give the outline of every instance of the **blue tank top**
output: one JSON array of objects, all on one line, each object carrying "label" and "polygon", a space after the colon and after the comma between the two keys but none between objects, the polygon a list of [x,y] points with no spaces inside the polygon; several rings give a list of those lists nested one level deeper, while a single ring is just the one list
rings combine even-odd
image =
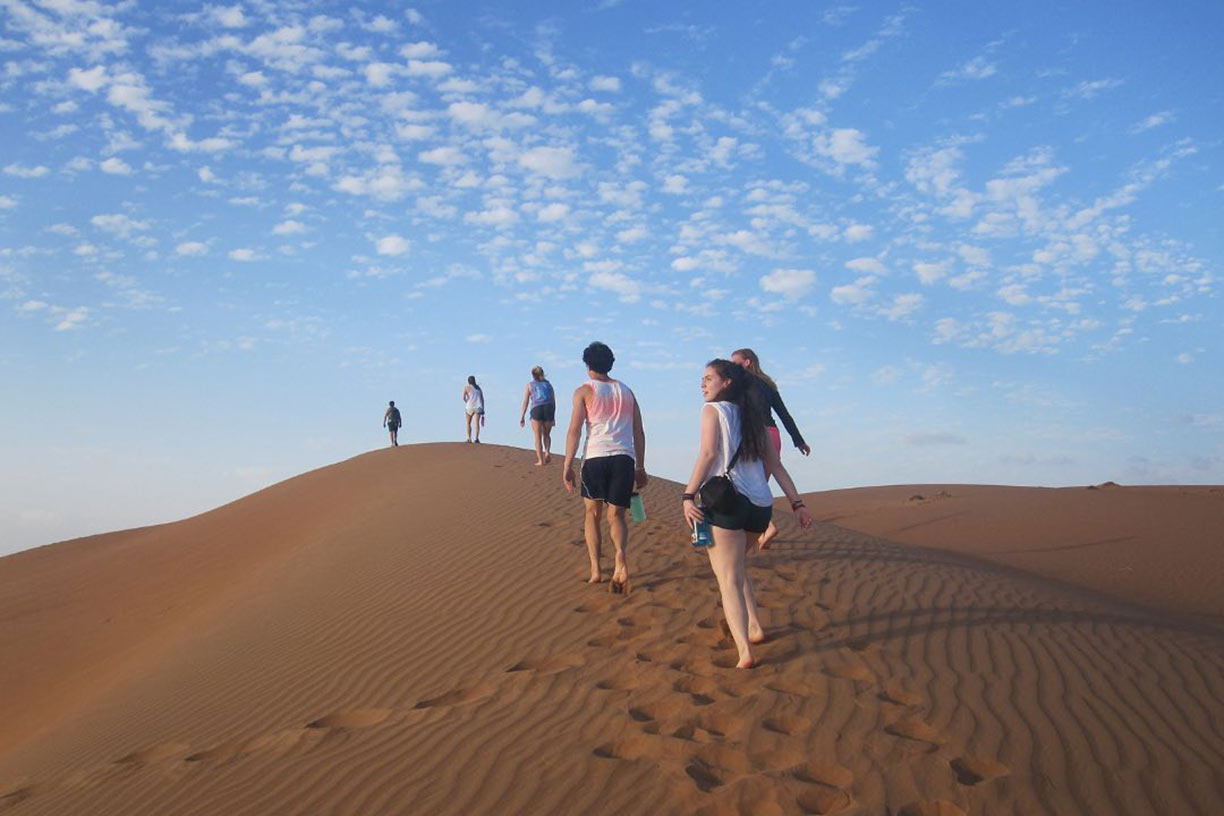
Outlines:
[{"label": "blue tank top", "polygon": [[548,380],[534,380],[529,383],[530,391],[530,407],[533,408],[546,404],[553,403],[555,400],[552,386]]}]

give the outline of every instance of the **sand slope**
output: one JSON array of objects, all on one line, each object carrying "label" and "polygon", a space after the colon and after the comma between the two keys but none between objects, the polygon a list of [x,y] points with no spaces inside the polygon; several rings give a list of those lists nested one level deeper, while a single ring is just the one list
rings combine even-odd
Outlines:
[{"label": "sand slope", "polygon": [[624,599],[585,585],[578,502],[560,488],[557,467],[535,469],[527,452],[491,446],[429,445],[379,451],[299,477],[193,520],[50,547],[0,560],[0,723],[0,810],[17,814],[518,813],[1216,813],[1224,796],[1224,637],[1216,626],[1106,601],[981,561],[899,545],[826,523],[803,535],[785,521],[777,550],[753,560],[752,572],[774,639],[761,650],[762,668],[734,672],[708,565],[689,549],[677,517],[679,485],[656,480],[644,493],[652,519],[635,527],[635,591]]},{"label": "sand slope", "polygon": [[811,501],[820,519],[898,542],[964,553],[1128,600],[1202,616],[1224,625],[1224,486],[1124,486],[1108,483],[1096,486],[1057,489],[976,485],[914,485],[851,489],[818,493]]}]

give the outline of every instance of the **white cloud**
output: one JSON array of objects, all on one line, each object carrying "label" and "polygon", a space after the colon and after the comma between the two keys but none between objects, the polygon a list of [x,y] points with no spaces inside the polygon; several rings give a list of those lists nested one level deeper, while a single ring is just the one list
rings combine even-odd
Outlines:
[{"label": "white cloud", "polygon": [[88,70],[74,68],[70,69],[68,73],[68,83],[76,87],[91,92],[95,92],[105,85],[108,80],[105,67],[100,65]]},{"label": "white cloud", "polygon": [[273,227],[273,233],[277,235],[287,235],[300,233],[304,232],[306,228],[304,224],[296,220],[288,219]]},{"label": "white cloud", "polygon": [[130,175],[133,169],[124,161],[116,157],[111,157],[99,163],[99,168],[105,173],[117,175]]},{"label": "white cloud", "polygon": [[644,227],[638,226],[619,231],[616,235],[617,242],[623,244],[632,243],[646,239],[650,235]]},{"label": "white cloud", "polygon": [[232,260],[243,262],[247,262],[256,260],[258,256],[254,250],[247,248],[239,248],[230,251],[227,256]]},{"label": "white cloud", "polygon": [[868,240],[873,236],[874,228],[870,225],[856,223],[846,227],[844,231],[844,236],[847,242],[854,243]]},{"label": "white cloud", "polygon": [[1163,125],[1173,121],[1175,117],[1171,111],[1163,111],[1149,116],[1132,126],[1131,133],[1137,133],[1149,130]]},{"label": "white cloud", "polygon": [[208,248],[206,244],[196,241],[179,243],[176,247],[176,254],[183,256],[202,256],[208,253]]},{"label": "white cloud", "polygon": [[409,250],[410,245],[409,241],[398,235],[392,234],[378,239],[376,243],[376,250],[379,255],[384,255],[397,256],[403,254]]},{"label": "white cloud", "polygon": [[530,149],[519,155],[518,161],[521,166],[530,171],[555,179],[571,178],[579,174],[572,149],[566,148],[544,146]]},{"label": "white cloud", "polygon": [[219,179],[209,166],[203,166],[197,171],[197,175],[200,180],[205,183],[212,184],[219,183]]},{"label": "white cloud", "polygon": [[1194,360],[1193,355],[1187,352],[1182,352],[1175,357],[1176,361],[1182,365],[1190,365]]},{"label": "white cloud", "polygon": [[880,314],[892,321],[903,319],[922,307],[924,300],[924,295],[916,293],[896,295],[891,305],[881,309]]},{"label": "white cloud", "polygon": [[102,214],[91,217],[90,223],[101,230],[126,238],[133,232],[147,230],[149,226],[148,222],[136,221],[123,214]]},{"label": "white cloud", "polygon": [[589,83],[589,88],[594,91],[613,92],[619,92],[621,89],[621,83],[619,78],[611,76],[594,76]]},{"label": "white cloud", "polygon": [[56,331],[65,331],[74,329],[82,325],[88,317],[89,309],[83,306],[71,309],[64,312],[54,329]]},{"label": "white cloud", "polygon": [[666,176],[662,188],[662,192],[670,194],[682,194],[687,192],[688,179],[684,175],[675,174]]},{"label": "white cloud", "polygon": [[619,272],[600,271],[591,275],[587,283],[593,288],[611,291],[619,295],[621,300],[625,302],[635,302],[640,299],[641,291],[641,284],[624,274]]},{"label": "white cloud", "polygon": [[0,195],[0,210],[13,209],[17,206],[16,200],[6,195]]},{"label": "white cloud", "polygon": [[875,293],[871,288],[877,280],[874,276],[868,275],[857,279],[854,283],[836,286],[831,289],[830,298],[833,302],[842,305],[860,305],[874,297]]},{"label": "white cloud", "polygon": [[222,27],[234,29],[244,27],[249,23],[245,15],[243,9],[239,4],[233,6],[217,6],[209,8],[208,10],[213,20]]},{"label": "white cloud", "polygon": [[47,174],[50,170],[45,166],[39,165],[31,167],[23,165],[19,163],[10,163],[4,167],[4,172],[9,175],[21,178],[38,178]]},{"label": "white cloud", "polygon": [[390,84],[393,74],[397,71],[396,66],[388,63],[379,62],[376,62],[365,65],[364,72],[368,84],[373,87],[384,87]]},{"label": "white cloud", "polygon": [[492,335],[482,333],[474,333],[466,336],[465,341],[471,343],[484,343],[492,341]]},{"label": "white cloud", "polygon": [[885,276],[888,274],[887,269],[884,264],[877,259],[869,257],[859,257],[846,262],[844,266],[852,271],[873,276]]},{"label": "white cloud", "polygon": [[774,271],[761,277],[759,281],[761,288],[768,292],[781,294],[790,299],[797,299],[803,297],[816,284],[816,275],[814,271],[809,269],[775,269]]},{"label": "white cloud", "polygon": [[930,285],[945,277],[948,273],[947,262],[917,262],[913,264],[913,270],[920,282],[924,285]]},{"label": "white cloud", "polygon": [[452,145],[446,145],[419,153],[418,158],[422,163],[446,166],[453,166],[466,163],[470,159],[459,148]]},{"label": "white cloud", "polygon": [[421,60],[440,55],[440,50],[435,44],[430,42],[421,41],[405,45],[400,49],[400,53],[405,59]]},{"label": "white cloud", "polygon": [[539,210],[538,215],[538,220],[542,222],[555,222],[563,220],[568,216],[570,209],[568,205],[558,202],[547,205]]},{"label": "white cloud", "polygon": [[865,140],[866,134],[856,129],[848,128],[841,128],[817,135],[814,140],[814,149],[820,155],[830,159],[840,165],[857,165],[867,168],[875,166],[873,158],[879,149],[866,144]]},{"label": "white cloud", "polygon": [[426,61],[414,59],[409,59],[406,71],[409,76],[423,76],[433,78],[438,78],[451,72],[452,68],[451,64],[441,61]]},{"label": "white cloud", "polygon": [[984,56],[977,56],[957,69],[944,72],[940,76],[940,81],[945,83],[960,80],[978,80],[987,78],[994,75],[997,71],[997,67]]},{"label": "white cloud", "polygon": [[519,220],[518,213],[507,204],[496,204],[481,211],[465,213],[464,222],[487,226],[502,227],[508,227]]}]

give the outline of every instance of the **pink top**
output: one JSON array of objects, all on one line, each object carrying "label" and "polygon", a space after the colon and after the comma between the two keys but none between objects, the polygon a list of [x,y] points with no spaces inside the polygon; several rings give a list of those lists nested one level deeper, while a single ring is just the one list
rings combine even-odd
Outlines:
[{"label": "pink top", "polygon": [[636,402],[633,393],[628,387],[616,380],[604,381],[589,380],[585,383],[592,388],[592,397],[587,404],[587,435],[583,458],[588,459],[617,455],[627,455],[636,460],[634,444],[634,419]]}]

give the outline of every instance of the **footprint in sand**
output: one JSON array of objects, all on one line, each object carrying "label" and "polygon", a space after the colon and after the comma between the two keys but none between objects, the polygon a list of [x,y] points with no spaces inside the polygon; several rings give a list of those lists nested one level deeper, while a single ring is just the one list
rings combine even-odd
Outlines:
[{"label": "footprint in sand", "polygon": [[307,728],[318,729],[332,728],[347,729],[360,729],[380,724],[391,715],[392,710],[384,708],[366,708],[352,710],[338,711],[315,720],[307,724]]},{"label": "footprint in sand", "polygon": [[907,691],[895,684],[890,683],[885,685],[878,696],[882,701],[902,706],[909,707],[917,706],[922,702],[922,698],[918,695]]},{"label": "footprint in sand", "polygon": [[637,687],[637,682],[636,678],[632,673],[625,671],[621,671],[606,676],[599,680],[595,684],[595,688],[604,691],[623,691],[633,689]]},{"label": "footprint in sand", "polygon": [[968,757],[959,757],[952,760],[949,764],[955,773],[960,784],[970,786],[1010,774],[1010,768],[993,760]]},{"label": "footprint in sand", "polygon": [[550,657],[523,659],[505,670],[509,673],[528,671],[547,676],[583,666],[586,662],[580,654],[573,653]]},{"label": "footprint in sand", "polygon": [[870,670],[860,664],[845,662],[837,662],[828,664],[823,671],[828,675],[835,678],[849,680],[869,686],[873,686],[876,682],[877,678]]},{"label": "footprint in sand", "polygon": [[598,758],[628,760],[644,757],[653,756],[656,752],[652,750],[654,746],[652,740],[644,736],[632,736],[627,738],[603,744],[595,748],[592,752]]},{"label": "footprint in sand", "polygon": [[413,708],[417,709],[458,705],[475,702],[491,695],[493,691],[493,686],[487,683],[446,693],[439,696],[418,702]]},{"label": "footprint in sand", "polygon": [[967,816],[967,812],[957,805],[945,800],[925,800],[908,804],[901,809],[898,816]]},{"label": "footprint in sand", "polygon": [[796,803],[804,813],[815,814],[822,816],[841,813],[845,811],[853,804],[853,800],[849,793],[840,789],[818,785],[813,785],[800,792],[796,797]]},{"label": "footprint in sand", "polygon": [[812,723],[810,718],[798,715],[778,715],[764,718],[761,722],[763,728],[772,732],[789,736],[804,733],[810,730]]},{"label": "footprint in sand", "polygon": [[921,718],[911,715],[903,718],[885,727],[886,733],[919,743],[925,743],[933,750],[946,742],[940,733],[933,727]]},{"label": "footprint in sand", "polygon": [[792,768],[790,772],[793,777],[804,783],[824,786],[830,788],[841,789],[848,788],[853,784],[854,776],[851,770],[837,763],[816,761],[803,763]]},{"label": "footprint in sand", "polygon": [[190,747],[181,743],[164,743],[127,754],[115,761],[115,764],[130,765],[143,765],[154,762],[182,757],[190,751]]}]

